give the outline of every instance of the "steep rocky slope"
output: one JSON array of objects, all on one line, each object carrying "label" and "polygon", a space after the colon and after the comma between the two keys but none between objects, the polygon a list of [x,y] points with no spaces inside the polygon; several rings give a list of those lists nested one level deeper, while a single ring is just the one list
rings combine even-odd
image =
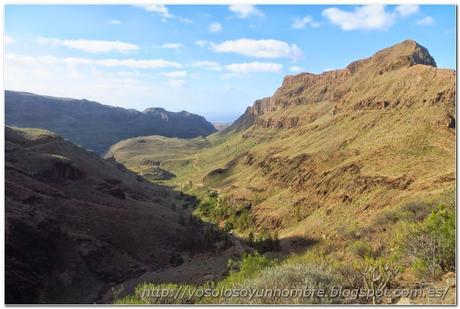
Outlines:
[{"label": "steep rocky slope", "polygon": [[90,303],[95,301],[112,285],[140,275],[145,272],[161,269],[175,263],[180,255],[193,248],[201,239],[196,230],[186,225],[178,212],[184,202],[180,200],[183,196],[163,187],[149,183],[114,162],[105,161],[96,155],[72,144],[53,133],[38,129],[22,129],[6,127],[5,140],[6,200],[5,210],[6,218],[6,303]]},{"label": "steep rocky slope", "polygon": [[293,114],[291,118],[275,119],[256,119],[265,114],[281,110],[289,107],[324,102],[334,102],[333,115],[340,110],[378,109],[394,107],[408,107],[419,102],[426,103],[428,99],[432,104],[440,101],[451,102],[454,96],[454,90],[451,83],[444,83],[455,76],[453,71],[436,69],[436,64],[426,48],[411,40],[408,40],[378,52],[371,57],[353,62],[344,69],[329,71],[319,74],[304,73],[285,77],[282,85],[273,96],[256,101],[233,125],[226,130],[227,132],[237,129],[245,129],[255,123],[264,126],[291,127],[300,126],[299,120],[312,122],[313,119],[300,119]]},{"label": "steep rocky slope", "polygon": [[23,92],[5,91],[5,102],[6,124],[21,127],[46,129],[55,132],[77,144],[101,154],[111,145],[123,139],[137,136],[156,135],[171,137],[189,138],[208,135],[217,131],[213,125],[200,116],[183,111],[176,113],[167,111],[162,108],[149,108],[142,112],[104,105],[92,101],[42,96]]},{"label": "steep rocky slope", "polygon": [[256,101],[232,126],[207,138],[213,146],[195,151],[182,157],[164,155],[160,167],[176,175],[170,182],[183,188],[198,192],[208,189],[216,190],[229,207],[249,209],[253,232],[278,230],[283,238],[302,236],[317,238],[337,237],[338,228],[359,223],[371,223],[377,214],[407,202],[419,200],[430,201],[452,189],[455,183],[455,74],[453,70],[437,68],[434,60],[425,48],[414,41],[408,40],[378,52],[369,58],[353,62],[344,69],[315,74],[305,73],[286,77],[273,96]]}]

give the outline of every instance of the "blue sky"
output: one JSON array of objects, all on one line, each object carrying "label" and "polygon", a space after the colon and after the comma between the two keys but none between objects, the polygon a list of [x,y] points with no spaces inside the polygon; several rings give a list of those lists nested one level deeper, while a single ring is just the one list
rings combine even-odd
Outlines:
[{"label": "blue sky", "polygon": [[272,95],[285,75],[303,72],[321,73],[326,70],[342,68],[352,61],[369,56],[379,50],[409,38],[417,41],[428,49],[440,67],[456,68],[455,6],[377,5],[364,6],[280,5],[272,6],[256,5],[149,5],[141,6],[112,5],[8,5],[5,11],[5,84],[7,89],[27,91],[49,95],[90,99],[106,104],[141,110],[154,106],[174,111],[185,110],[203,115],[211,121],[233,121],[256,99]]}]

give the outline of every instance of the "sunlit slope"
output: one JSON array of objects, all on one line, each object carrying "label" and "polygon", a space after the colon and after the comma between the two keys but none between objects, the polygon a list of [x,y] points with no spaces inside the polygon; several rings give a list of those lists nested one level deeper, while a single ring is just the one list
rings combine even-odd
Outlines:
[{"label": "sunlit slope", "polygon": [[[178,157],[173,153],[162,161],[161,168],[170,171],[177,176],[167,181],[185,189],[199,191],[209,188],[217,191],[236,207],[243,203],[249,205],[255,230],[279,230],[281,236],[307,235],[315,237],[328,237],[335,233],[336,227],[357,222],[369,222],[380,211],[414,200],[432,200],[455,186],[455,71],[436,68],[435,62],[426,49],[413,41],[405,41],[363,60],[356,61],[343,70],[330,71],[318,75],[306,73],[286,77],[282,85],[273,96],[256,101],[232,126],[221,132],[208,137],[211,146]],[[161,152],[154,155],[167,155]]]}]

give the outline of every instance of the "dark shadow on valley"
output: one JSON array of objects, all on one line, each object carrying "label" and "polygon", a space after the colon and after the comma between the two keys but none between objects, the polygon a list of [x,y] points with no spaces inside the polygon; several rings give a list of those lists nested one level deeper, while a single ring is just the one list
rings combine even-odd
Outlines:
[{"label": "dark shadow on valley", "polygon": [[263,254],[272,259],[281,261],[292,253],[300,253],[307,250],[318,242],[314,239],[302,237],[290,237],[278,239],[267,239],[257,240],[240,238],[232,232],[225,231],[215,224],[203,221],[192,213],[201,202],[200,198],[177,190],[171,186],[160,185],[170,194],[176,198],[175,210],[180,213],[180,223],[186,227],[191,238],[184,248],[184,252],[170,256],[169,266],[131,278],[113,285],[96,301],[100,303],[112,302],[117,298],[121,298],[134,293],[135,288],[141,283],[202,285],[224,279],[229,273],[229,260],[238,261],[246,255],[258,253]]}]

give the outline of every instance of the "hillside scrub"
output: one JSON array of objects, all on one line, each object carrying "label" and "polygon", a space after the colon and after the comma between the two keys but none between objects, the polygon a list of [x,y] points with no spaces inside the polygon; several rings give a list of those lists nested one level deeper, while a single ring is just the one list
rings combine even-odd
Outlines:
[{"label": "hillside scrub", "polygon": [[234,230],[241,232],[246,231],[251,228],[253,222],[251,216],[250,209],[250,205],[244,203],[236,205],[231,203],[224,197],[219,196],[215,191],[211,191],[200,199],[199,203],[194,212],[199,217],[218,225],[222,224],[227,232]]},{"label": "hillside scrub", "polygon": [[451,271],[455,269],[455,213],[454,209],[441,205],[422,221],[400,226],[396,233],[396,246],[400,253],[405,256],[415,273],[420,277],[428,277],[435,278],[447,271]]},{"label": "hillside scrub", "polygon": [[[256,252],[257,253],[244,255],[240,260],[235,260],[229,259],[228,264],[229,273],[226,278],[218,282],[210,282],[200,286],[186,285],[182,284],[161,284],[143,283],[136,287],[134,293],[114,301],[115,304],[181,304],[210,303],[223,302],[221,295],[217,297],[210,295],[210,291],[216,291],[226,289],[230,289],[243,282],[253,279],[263,270],[268,267],[274,266],[276,262]],[[198,291],[206,291],[207,293],[200,294]]]}]

